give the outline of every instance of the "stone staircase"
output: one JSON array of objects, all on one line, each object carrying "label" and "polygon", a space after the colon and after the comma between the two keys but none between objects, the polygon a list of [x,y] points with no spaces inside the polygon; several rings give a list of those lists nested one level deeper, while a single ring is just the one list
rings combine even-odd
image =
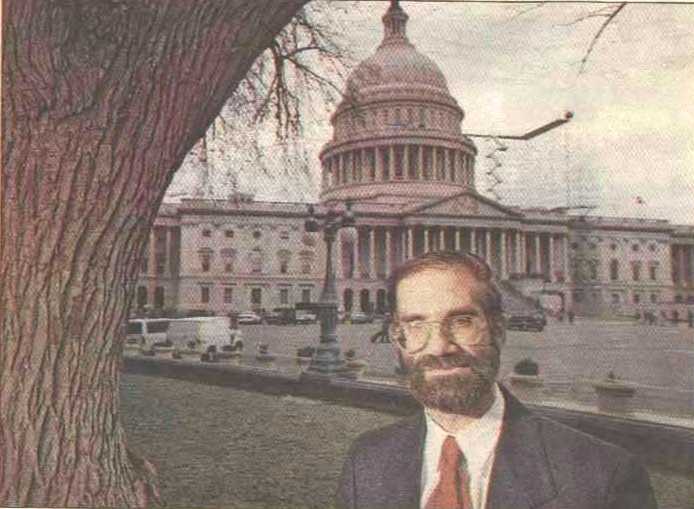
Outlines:
[{"label": "stone staircase", "polygon": [[535,299],[524,294],[518,289],[508,280],[503,280],[498,282],[498,287],[501,292],[504,311],[510,314],[518,314],[535,312],[539,309],[539,305]]}]

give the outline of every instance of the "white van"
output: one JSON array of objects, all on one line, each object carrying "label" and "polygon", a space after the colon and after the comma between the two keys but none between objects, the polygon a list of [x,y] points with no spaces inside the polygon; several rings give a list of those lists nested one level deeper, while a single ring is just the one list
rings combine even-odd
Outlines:
[{"label": "white van", "polygon": [[155,343],[165,344],[167,340],[167,333],[171,319],[132,319],[127,322],[126,341],[126,348],[139,349],[144,352],[152,353],[154,348]]},{"label": "white van", "polygon": [[211,352],[222,353],[223,347],[231,345],[231,337],[228,317],[195,317],[171,320],[167,334],[167,339],[173,346],[173,356],[177,358],[183,355],[200,355],[207,354]]}]

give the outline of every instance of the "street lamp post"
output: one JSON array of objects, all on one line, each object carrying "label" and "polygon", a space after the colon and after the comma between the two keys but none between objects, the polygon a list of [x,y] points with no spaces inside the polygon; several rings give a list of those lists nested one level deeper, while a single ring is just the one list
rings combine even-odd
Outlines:
[{"label": "street lamp post", "polygon": [[332,260],[332,247],[340,228],[355,226],[355,219],[349,201],[343,213],[339,213],[333,209],[329,209],[326,213],[325,218],[320,222],[316,216],[313,205],[308,206],[309,217],[305,222],[305,231],[310,232],[318,232],[322,230],[326,248],[326,257],[324,283],[320,300],[315,306],[318,312],[321,330],[320,335],[320,342],[308,368],[309,373],[332,376],[337,374],[344,370],[344,361],[341,356],[340,348],[337,336],[338,308],[338,300],[335,276]]}]

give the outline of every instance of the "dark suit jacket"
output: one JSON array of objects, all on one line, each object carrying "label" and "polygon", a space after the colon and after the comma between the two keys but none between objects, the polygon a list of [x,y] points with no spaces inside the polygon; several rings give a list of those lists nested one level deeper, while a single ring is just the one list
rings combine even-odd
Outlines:
[{"label": "dark suit jacket", "polygon": [[[631,454],[616,446],[532,413],[504,389],[506,404],[505,414],[490,481],[486,509],[653,509],[657,507],[647,472]],[[421,473],[425,428],[424,414],[420,412],[417,416],[360,436],[353,445],[344,466],[336,500],[338,507],[354,509],[419,509]]]}]

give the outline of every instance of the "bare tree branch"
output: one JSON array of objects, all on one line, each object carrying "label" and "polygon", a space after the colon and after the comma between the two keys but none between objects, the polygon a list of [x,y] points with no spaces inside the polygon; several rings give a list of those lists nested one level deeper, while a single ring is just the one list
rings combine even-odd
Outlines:
[{"label": "bare tree branch", "polygon": [[579,74],[583,73],[588,60],[593,50],[606,28],[608,27],[627,4],[624,2],[619,4],[610,12],[602,15],[606,18],[599,29],[593,37],[585,54],[581,61]]}]

